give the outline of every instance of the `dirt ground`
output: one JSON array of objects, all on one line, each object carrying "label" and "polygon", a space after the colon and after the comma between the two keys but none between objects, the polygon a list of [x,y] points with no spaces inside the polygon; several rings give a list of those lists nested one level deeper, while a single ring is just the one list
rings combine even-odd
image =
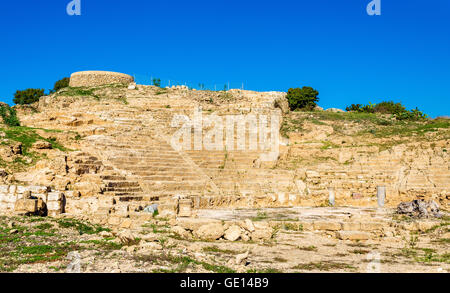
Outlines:
[{"label": "dirt ground", "polygon": [[[407,232],[389,237],[381,237],[363,241],[338,240],[330,233],[315,231],[307,231],[285,227],[278,229],[271,240],[262,242],[203,241],[198,239],[184,239],[171,232],[171,220],[156,217],[135,231],[122,231],[96,225],[84,220],[68,218],[33,217],[10,217],[2,216],[0,220],[0,272],[38,273],[59,272],[72,272],[91,273],[96,272],[119,273],[209,272],[214,273],[265,273],[350,272],[406,272],[445,273],[450,270],[449,220],[447,216],[440,220],[439,224],[423,232]],[[266,211],[241,211],[240,216],[251,218],[255,221],[268,221],[275,217],[292,218],[299,212],[294,209]],[[339,219],[339,215],[344,216],[350,211],[345,209],[338,210],[324,209],[314,210],[303,209],[301,214],[305,217],[331,216]],[[200,216],[214,215],[220,218],[236,215],[236,211],[199,211]],[[236,258],[242,258],[247,251],[248,255],[242,264],[236,265]],[[388,217],[388,213],[384,214],[368,210],[381,217]],[[123,233],[129,236],[123,238]]]}]

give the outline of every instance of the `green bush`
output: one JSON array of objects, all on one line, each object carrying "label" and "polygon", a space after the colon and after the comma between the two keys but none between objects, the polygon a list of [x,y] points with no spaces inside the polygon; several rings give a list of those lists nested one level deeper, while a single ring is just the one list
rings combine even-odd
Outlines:
[{"label": "green bush", "polygon": [[3,119],[3,123],[7,125],[12,127],[16,126],[20,126],[20,122],[17,116],[16,110],[15,109],[5,105],[0,105],[0,115],[2,118]]},{"label": "green bush", "polygon": [[63,88],[69,87],[70,79],[71,78],[66,77],[62,79],[55,82],[54,87],[52,91],[53,92],[55,92]]},{"label": "green bush", "polygon": [[393,101],[390,101],[386,102],[382,102],[374,106],[375,113],[388,114],[398,115],[407,112],[406,107],[404,106],[400,103],[394,103]]},{"label": "green bush", "polygon": [[409,120],[416,121],[423,120],[428,118],[429,117],[417,108],[412,110],[403,112],[396,115],[396,119],[399,120]]},{"label": "green bush", "polygon": [[44,89],[27,89],[22,91],[18,90],[16,92],[14,95],[14,100],[13,98],[14,103],[20,105],[31,104],[39,100],[40,97],[44,96]]},{"label": "green bush", "polygon": [[316,106],[319,100],[318,96],[319,92],[314,89],[310,87],[305,87],[301,88],[292,88],[288,90],[287,97],[289,104],[290,109],[293,110],[301,109],[302,110],[313,110]]},{"label": "green bush", "polygon": [[375,113],[376,111],[375,107],[376,105],[369,103],[368,105],[357,104],[353,104],[350,106],[345,108],[347,112],[354,111],[352,112],[369,113]]},{"label": "green bush", "polygon": [[426,119],[427,115],[422,112],[417,108],[409,111],[400,103],[395,103],[392,101],[383,101],[382,103],[376,104],[369,103],[368,105],[353,104],[345,109],[350,112],[350,111],[364,113],[371,113],[390,114],[394,116],[398,120],[412,120],[416,121]]},{"label": "green bush", "polygon": [[161,86],[161,80],[158,78],[154,78],[152,81],[154,86],[159,87]]}]

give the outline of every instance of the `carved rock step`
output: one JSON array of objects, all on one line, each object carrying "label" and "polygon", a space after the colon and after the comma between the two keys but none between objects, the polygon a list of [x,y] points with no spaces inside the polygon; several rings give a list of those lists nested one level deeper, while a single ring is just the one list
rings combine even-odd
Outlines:
[{"label": "carved rock step", "polygon": [[106,187],[138,187],[140,186],[138,182],[134,181],[129,181],[121,180],[119,181],[106,181],[105,183]]}]

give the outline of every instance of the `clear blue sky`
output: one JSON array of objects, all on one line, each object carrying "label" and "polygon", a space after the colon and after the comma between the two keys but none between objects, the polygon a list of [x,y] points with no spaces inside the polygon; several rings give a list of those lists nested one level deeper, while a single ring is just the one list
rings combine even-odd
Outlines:
[{"label": "clear blue sky", "polygon": [[82,0],[82,16],[70,16],[66,15],[66,6],[71,0],[46,1],[24,0],[20,1],[2,1],[0,24],[0,100],[11,104],[15,90],[30,88],[52,88],[55,81],[76,71],[87,70],[111,70],[135,75],[138,82],[148,83],[151,76],[161,78],[165,84],[169,80],[196,86],[201,83],[221,90],[227,81],[234,87],[240,87],[243,82],[246,89],[286,91],[289,87],[312,86],[320,92],[320,106],[342,108],[352,103],[378,102],[388,99],[402,102],[409,108],[418,107],[433,117],[450,114],[450,0],[382,0],[382,16],[367,16],[366,6],[371,0],[285,0],[270,1],[260,0],[178,0],[130,0],[124,1]]}]

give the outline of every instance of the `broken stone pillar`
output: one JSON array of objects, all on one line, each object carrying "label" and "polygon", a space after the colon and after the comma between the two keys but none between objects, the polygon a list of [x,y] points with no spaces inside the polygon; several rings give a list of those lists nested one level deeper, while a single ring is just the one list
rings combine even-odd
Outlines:
[{"label": "broken stone pillar", "polygon": [[158,212],[160,216],[165,217],[175,217],[178,213],[178,205],[177,203],[173,203],[167,202],[165,203],[160,203],[158,206]]},{"label": "broken stone pillar", "polygon": [[49,192],[47,196],[47,203],[48,216],[52,216],[53,217],[63,213],[63,203],[62,205],[63,199],[63,194],[60,192]]},{"label": "broken stone pillar", "polygon": [[385,203],[386,193],[386,187],[384,186],[378,186],[377,188],[377,192],[378,206],[380,207],[384,207]]},{"label": "broken stone pillar", "polygon": [[330,206],[334,206],[335,204],[335,192],[334,188],[328,188],[329,194],[329,202]]},{"label": "broken stone pillar", "polygon": [[193,203],[191,199],[181,199],[179,200],[178,215],[180,217],[191,217],[192,215],[192,207]]}]

